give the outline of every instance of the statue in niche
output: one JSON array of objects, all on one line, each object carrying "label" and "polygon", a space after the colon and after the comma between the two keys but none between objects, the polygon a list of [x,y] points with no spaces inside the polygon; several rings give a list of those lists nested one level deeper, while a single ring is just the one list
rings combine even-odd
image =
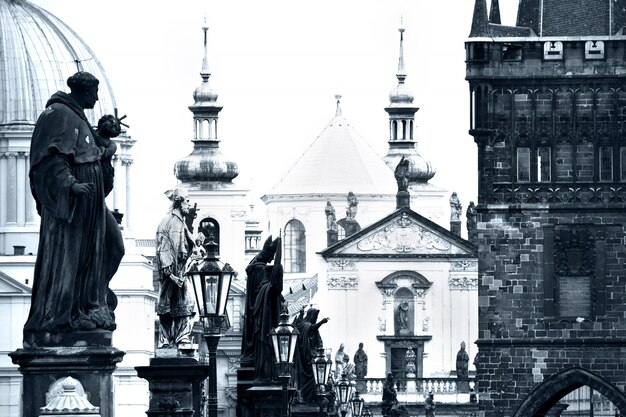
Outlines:
[{"label": "statue in niche", "polygon": [[475,205],[473,201],[470,201],[469,205],[466,211],[466,225],[468,233],[468,235],[475,230],[476,230],[477,226],[477,216],[476,209]]},{"label": "statue in niche", "polygon": [[110,139],[121,134],[120,120],[111,115],[102,116],[96,129],[92,128],[85,114],[84,109],[93,109],[98,99],[98,79],[88,72],[77,72],[66,80],[71,93],[56,92],[49,99],[34,128],[30,151],[30,186],[41,220],[39,240],[29,315],[24,327],[24,348],[50,343],[38,337],[50,333],[64,333],[80,331],[113,331],[116,327],[113,311],[118,300],[108,286],[124,255],[123,239],[118,224],[106,206],[105,197],[112,191],[114,174],[111,160],[118,147]]},{"label": "statue in niche", "polygon": [[336,232],[337,230],[337,226],[335,210],[330,201],[331,200],[328,200],[325,208],[327,231],[332,231]]},{"label": "statue in niche", "polygon": [[296,351],[294,357],[295,379],[296,388],[298,391],[298,401],[302,403],[315,403],[317,400],[315,381],[313,374],[313,368],[311,364],[319,348],[323,348],[323,342],[319,333],[319,328],[324,324],[328,322],[329,318],[324,318],[318,322],[319,309],[311,308],[304,315],[304,308],[300,312],[299,316],[294,320],[293,325],[298,329],[299,333],[297,340]]},{"label": "statue in niche", "polygon": [[[156,234],[156,260],[160,286],[156,311],[159,317],[159,333],[158,348],[191,348],[191,335],[195,313],[195,303],[189,280],[185,276],[188,266],[188,260],[192,259],[196,247],[186,223],[186,218],[189,214],[189,200],[185,190],[178,188],[165,193],[171,202],[170,212],[163,219],[158,226]],[[201,257],[198,251],[196,256]],[[203,234],[199,239],[204,239]]]},{"label": "statue in niche", "polygon": [[404,335],[411,334],[412,330],[410,324],[409,314],[410,306],[408,300],[402,300],[397,307],[395,313],[395,333],[399,335]]},{"label": "statue in niche", "polygon": [[367,375],[368,367],[368,357],[366,353],[363,348],[365,344],[359,343],[358,349],[355,353],[354,357],[355,371],[356,377],[362,379]]},{"label": "statue in niche", "polygon": [[393,373],[388,372],[387,376],[383,383],[382,403],[381,404],[382,415],[386,417],[391,416],[391,412],[393,408],[398,404],[397,395]]},{"label": "statue in niche", "polygon": [[409,180],[410,170],[410,161],[403,156],[396,167],[394,173],[397,183],[398,188],[398,192],[404,192],[408,191]]},{"label": "statue in niche", "polygon": [[347,196],[348,207],[347,208],[346,213],[346,217],[347,221],[356,221],[357,207],[359,202],[357,196],[351,191],[350,191]]},{"label": "statue in niche", "polygon": [[469,356],[465,349],[467,348],[465,342],[461,342],[460,349],[457,354],[456,358],[456,362],[457,378],[462,379],[468,379],[468,372]]},{"label": "statue in niche", "polygon": [[458,197],[456,192],[452,192],[449,202],[451,210],[451,214],[450,221],[453,222],[459,222],[461,221],[462,209],[462,205]]}]

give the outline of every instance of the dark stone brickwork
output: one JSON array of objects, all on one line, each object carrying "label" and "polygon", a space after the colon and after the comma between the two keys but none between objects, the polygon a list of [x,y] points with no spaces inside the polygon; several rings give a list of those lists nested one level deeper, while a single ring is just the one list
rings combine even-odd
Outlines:
[{"label": "dark stone brickwork", "polygon": [[[486,417],[541,417],[566,393],[586,384],[605,396],[626,415],[626,194],[626,182],[622,180],[622,158],[620,148],[626,147],[626,78],[626,53],[623,40],[605,40],[604,60],[584,60],[585,42],[563,40],[563,59],[555,61],[543,60],[544,43],[535,39],[518,43],[522,51],[519,60],[503,61],[506,38],[467,42],[467,76],[472,96],[470,133],[477,144],[479,185],[478,224],[475,236],[478,247],[479,279],[479,330],[477,370],[480,415]],[[529,164],[530,177],[520,181],[518,171]],[[609,147],[605,165],[600,164],[602,147]],[[537,2],[524,0],[523,7],[533,10]],[[550,160],[546,161],[545,147],[549,149]]]}]

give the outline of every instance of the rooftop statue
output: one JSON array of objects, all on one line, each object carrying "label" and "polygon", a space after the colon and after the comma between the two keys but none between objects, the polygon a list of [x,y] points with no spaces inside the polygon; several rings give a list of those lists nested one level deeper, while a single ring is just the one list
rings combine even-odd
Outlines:
[{"label": "rooftop statue", "polygon": [[48,343],[37,337],[44,334],[102,330],[111,331],[116,328],[113,311],[118,303],[115,295],[107,286],[117,270],[124,254],[123,241],[119,227],[105,203],[105,197],[112,191],[114,174],[111,159],[118,147],[110,139],[121,134],[120,120],[110,114],[101,118],[97,129],[93,129],[84,113],[84,109],[93,109],[98,99],[98,79],[86,72],[78,72],[68,78],[67,83],[71,93],[59,92],[52,94],[37,122],[33,134],[30,152],[30,187],[41,219],[39,243],[34,273],[31,308],[24,329],[24,347]]},{"label": "rooftop statue", "polygon": [[461,221],[462,209],[462,205],[458,197],[456,192],[453,192],[450,197],[449,202],[451,210],[451,214],[450,221],[454,221],[459,222]]},{"label": "rooftop statue", "polygon": [[397,182],[398,188],[398,192],[404,191],[408,190],[410,170],[410,161],[403,156],[396,167],[394,174]]}]

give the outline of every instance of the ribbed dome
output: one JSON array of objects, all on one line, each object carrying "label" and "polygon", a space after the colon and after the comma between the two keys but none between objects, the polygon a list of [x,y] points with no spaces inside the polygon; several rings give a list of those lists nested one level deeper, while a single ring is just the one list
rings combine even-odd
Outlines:
[{"label": "ribbed dome", "polygon": [[99,79],[99,99],[93,111],[86,111],[87,115],[94,124],[103,114],[112,113],[115,106],[114,96],[103,68],[91,50],[79,36],[63,22],[48,12],[24,0],[0,0],[0,84],[2,91],[0,95],[0,125],[34,124],[50,96],[58,90],[70,92],[66,82],[67,78],[79,70],[89,72]]},{"label": "ribbed dome", "polygon": [[208,104],[213,104],[217,101],[218,95],[212,88],[209,82],[208,83],[209,78],[208,74],[201,73],[203,79],[203,83],[194,91],[193,96],[195,101],[194,106],[204,106]]}]

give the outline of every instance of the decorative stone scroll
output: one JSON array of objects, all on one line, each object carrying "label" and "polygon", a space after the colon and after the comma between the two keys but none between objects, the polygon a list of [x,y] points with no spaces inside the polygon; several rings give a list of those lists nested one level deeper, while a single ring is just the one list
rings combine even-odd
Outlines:
[{"label": "decorative stone scroll", "polygon": [[407,253],[422,249],[441,251],[448,251],[450,248],[450,243],[422,227],[404,212],[401,217],[382,229],[372,235],[368,236],[357,244],[358,249],[365,251],[370,251],[384,249],[389,249],[398,253]]},{"label": "decorative stone scroll", "polygon": [[358,276],[328,276],[328,289],[358,289]]},{"label": "decorative stone scroll", "polygon": [[456,290],[464,290],[477,289],[478,285],[478,278],[476,277],[461,276],[455,275],[451,275],[449,278],[449,285],[451,289]]}]

